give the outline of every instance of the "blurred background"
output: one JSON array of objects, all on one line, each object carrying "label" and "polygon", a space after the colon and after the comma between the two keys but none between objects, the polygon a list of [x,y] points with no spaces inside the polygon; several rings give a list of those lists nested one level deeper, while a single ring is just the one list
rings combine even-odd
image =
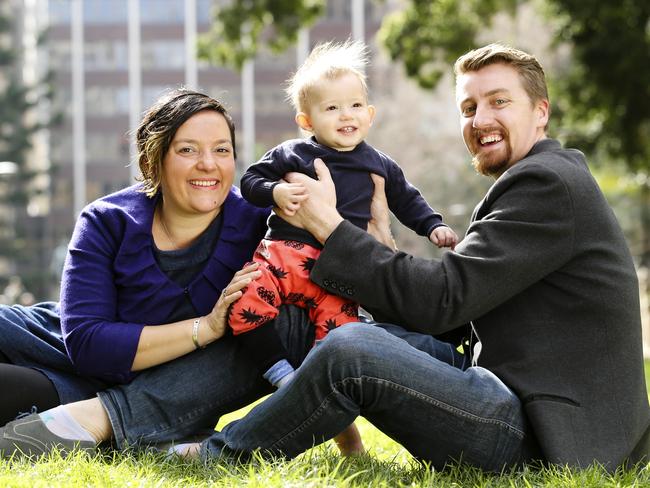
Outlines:
[{"label": "blurred background", "polygon": [[[298,136],[292,111],[284,96],[284,83],[316,43],[329,40],[364,39],[371,51],[371,63],[367,70],[371,101],[378,109],[368,142],[397,159],[408,177],[460,236],[464,233],[473,209],[492,181],[474,173],[460,136],[451,69],[455,59],[468,49],[497,40],[536,54],[547,71],[553,112],[549,134],[586,153],[592,170],[623,226],[639,272],[644,322],[648,331],[648,270],[650,257],[650,1],[624,0],[617,2],[556,0],[87,0],[0,0],[0,303],[24,303],[58,298],[60,273],[76,217],[87,202],[133,183],[138,176],[131,135],[145,109],[166,89],[187,85],[225,101],[237,124],[238,174],[269,148],[286,139]],[[393,229],[400,249],[422,256],[438,256],[440,251],[396,222]]]}]

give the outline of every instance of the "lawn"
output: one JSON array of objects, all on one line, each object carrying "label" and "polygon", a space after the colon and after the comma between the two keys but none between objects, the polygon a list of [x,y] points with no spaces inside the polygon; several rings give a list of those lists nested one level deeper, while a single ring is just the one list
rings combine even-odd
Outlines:
[{"label": "lawn", "polygon": [[[258,459],[244,465],[220,463],[203,464],[199,462],[185,463],[149,453],[110,453],[93,457],[80,452],[62,460],[56,453],[34,463],[23,461],[0,461],[0,487],[176,487],[180,486],[257,487],[414,487],[509,487],[650,487],[650,469],[646,468],[630,471],[620,471],[610,476],[597,466],[586,470],[574,470],[562,468],[536,469],[528,468],[499,475],[489,474],[463,466],[454,466],[443,472],[435,472],[415,462],[406,451],[363,419],[356,421],[371,456],[342,460],[331,442],[313,449],[290,461],[269,461]],[[244,410],[234,413],[221,420],[219,426],[244,414]],[[646,377],[650,385],[650,362],[646,362]]]}]

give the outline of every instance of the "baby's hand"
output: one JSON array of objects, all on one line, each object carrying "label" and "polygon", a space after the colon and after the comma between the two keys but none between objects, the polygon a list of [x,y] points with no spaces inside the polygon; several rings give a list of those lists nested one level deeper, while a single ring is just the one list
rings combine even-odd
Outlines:
[{"label": "baby's hand", "polygon": [[306,189],[301,183],[280,183],[273,188],[273,198],[276,206],[283,210],[289,216],[295,215],[296,211],[300,208],[301,202],[308,198],[308,194]]},{"label": "baby's hand", "polygon": [[431,233],[429,237],[430,241],[438,247],[440,248],[444,247],[448,247],[453,250],[458,242],[458,238],[455,232],[450,228],[446,226],[439,226],[434,229]]}]

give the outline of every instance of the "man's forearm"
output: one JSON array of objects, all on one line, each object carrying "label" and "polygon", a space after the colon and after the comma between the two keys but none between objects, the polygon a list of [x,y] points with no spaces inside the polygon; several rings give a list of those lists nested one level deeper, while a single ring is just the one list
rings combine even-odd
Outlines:
[{"label": "man's forearm", "polygon": [[315,212],[308,209],[302,209],[294,215],[288,215],[281,209],[275,206],[274,211],[277,215],[290,224],[298,228],[304,229],[314,236],[321,244],[324,244],[331,234],[344,219],[341,217],[336,208],[327,206],[322,206]]},{"label": "man's forearm", "polygon": [[457,318],[450,315],[453,311],[447,309],[445,305],[446,275],[439,260],[415,258],[407,254],[394,251],[348,221],[344,221],[332,232],[310,273],[310,279],[327,291],[357,302],[372,313],[379,313],[383,321],[399,324],[410,330],[432,334],[438,334],[450,329]]}]

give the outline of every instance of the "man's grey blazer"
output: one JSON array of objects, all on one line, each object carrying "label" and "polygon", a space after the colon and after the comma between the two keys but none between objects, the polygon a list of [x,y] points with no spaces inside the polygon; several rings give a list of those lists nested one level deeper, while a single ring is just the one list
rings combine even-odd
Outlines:
[{"label": "man's grey blazer", "polygon": [[545,459],[553,463],[585,466],[595,461],[613,469],[629,458],[645,454],[650,416],[643,367],[638,284],[633,262],[617,220],[589,171],[582,152],[562,148],[556,140],[545,139],[537,143],[528,155],[499,177],[476,208],[466,235],[455,251],[445,252],[440,259],[422,259],[390,250],[347,222],[341,223],[327,241],[310,278],[325,289],[358,301],[383,320],[436,336],[473,322],[484,347],[477,364],[492,371],[519,396]]}]

